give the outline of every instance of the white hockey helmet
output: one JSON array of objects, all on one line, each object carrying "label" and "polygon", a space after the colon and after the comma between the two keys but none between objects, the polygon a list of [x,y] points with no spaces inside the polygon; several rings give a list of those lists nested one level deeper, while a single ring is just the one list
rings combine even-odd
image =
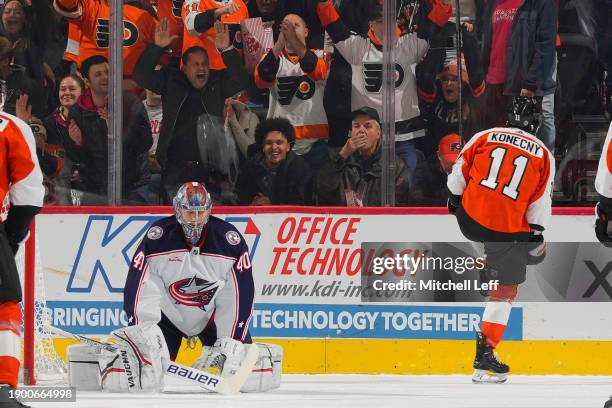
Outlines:
[{"label": "white hockey helmet", "polygon": [[186,182],[178,190],[173,200],[173,203],[177,220],[182,227],[183,231],[188,242],[194,245],[199,241],[204,226],[208,221],[212,208],[212,201],[210,195],[203,184],[198,182]]}]

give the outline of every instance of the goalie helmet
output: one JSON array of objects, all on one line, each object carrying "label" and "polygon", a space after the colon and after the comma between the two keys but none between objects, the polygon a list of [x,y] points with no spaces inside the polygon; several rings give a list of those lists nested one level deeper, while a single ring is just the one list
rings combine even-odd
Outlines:
[{"label": "goalie helmet", "polygon": [[182,185],[178,190],[173,200],[174,209],[176,218],[183,230],[187,241],[194,245],[199,241],[204,225],[208,222],[212,207],[212,201],[210,196],[204,185],[198,182],[189,182]]},{"label": "goalie helmet", "polygon": [[540,125],[541,111],[541,100],[535,97],[515,96],[512,101],[512,105],[508,114],[507,126],[522,129],[534,135]]}]

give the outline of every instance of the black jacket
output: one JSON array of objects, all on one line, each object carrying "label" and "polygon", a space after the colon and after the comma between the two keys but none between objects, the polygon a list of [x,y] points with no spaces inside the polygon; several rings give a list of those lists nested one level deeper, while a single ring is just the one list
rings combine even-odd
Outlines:
[{"label": "black jacket", "polygon": [[[362,206],[381,206],[381,182],[382,178],[381,149],[379,144],[377,151],[368,158],[364,159],[359,152],[355,152],[345,160],[338,153],[334,154],[330,161],[323,166],[317,176],[315,189],[318,199],[318,205],[327,206],[347,206],[347,193],[352,193],[361,200]],[[407,205],[408,183],[406,168],[403,161],[396,155],[395,160],[395,182],[396,206]]]},{"label": "black jacket", "polygon": [[[163,169],[167,164],[167,154],[173,138],[177,119],[182,106],[188,94],[193,88],[184,73],[180,70],[169,67],[164,67],[156,72],[155,68],[164,52],[163,49],[153,44],[149,44],[145,49],[138,60],[134,72],[134,78],[138,84],[147,89],[162,96],[163,116],[158,145],[156,152],[158,161]],[[247,79],[247,74],[238,52],[233,48],[221,54],[227,68],[223,70],[210,70],[208,82],[201,91],[202,112],[206,111],[212,115],[223,117],[223,111],[225,99],[238,93],[244,89]],[[197,122],[197,116],[192,119]]]},{"label": "black jacket", "polygon": [[[504,93],[510,95],[518,95],[523,88],[533,91],[540,96],[554,93],[557,84],[553,79],[556,57],[557,14],[556,6],[552,0],[524,0],[515,15],[512,30],[508,42],[506,68],[506,79],[504,85]],[[499,0],[490,0],[484,5],[481,23],[482,52],[483,68],[485,75],[488,71],[490,60],[492,36],[492,15]]]},{"label": "black jacket", "polygon": [[[90,94],[86,91],[70,110],[67,122],[74,120],[82,133],[82,143],[79,148],[71,139],[65,140],[64,146],[67,154],[71,160],[80,164],[79,172],[84,190],[95,194],[106,195],[108,186],[108,130],[106,122],[99,116],[98,111],[94,109]],[[150,124],[147,113],[142,102],[134,95],[124,91],[123,98],[123,145],[122,160],[123,164],[122,173],[123,194],[126,198],[143,178],[143,162],[146,158],[146,154],[152,145],[152,136]]]},{"label": "black jacket", "polygon": [[237,187],[240,205],[250,205],[254,197],[259,193],[269,197],[273,205],[311,205],[311,190],[312,172],[307,162],[290,150],[285,161],[278,166],[275,176],[266,165],[263,153],[259,152],[247,162],[238,179]]}]

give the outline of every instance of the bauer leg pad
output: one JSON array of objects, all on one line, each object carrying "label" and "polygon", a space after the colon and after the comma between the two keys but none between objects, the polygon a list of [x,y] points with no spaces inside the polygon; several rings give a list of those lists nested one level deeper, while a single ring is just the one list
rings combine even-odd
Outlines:
[{"label": "bauer leg pad", "polygon": [[283,350],[281,346],[276,344],[262,343],[256,343],[259,350],[259,358],[246,382],[241,388],[241,392],[249,393],[254,392],[263,392],[275,389],[280,386],[282,370],[282,366]]}]

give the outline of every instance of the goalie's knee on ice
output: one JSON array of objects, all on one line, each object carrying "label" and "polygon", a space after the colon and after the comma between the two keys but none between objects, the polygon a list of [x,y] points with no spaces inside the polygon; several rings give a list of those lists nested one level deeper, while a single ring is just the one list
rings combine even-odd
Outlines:
[{"label": "goalie's knee on ice", "polygon": [[243,392],[263,392],[278,388],[280,385],[282,370],[283,349],[280,345],[265,343],[256,343],[259,350],[259,356],[257,362],[247,380],[240,390]]}]

